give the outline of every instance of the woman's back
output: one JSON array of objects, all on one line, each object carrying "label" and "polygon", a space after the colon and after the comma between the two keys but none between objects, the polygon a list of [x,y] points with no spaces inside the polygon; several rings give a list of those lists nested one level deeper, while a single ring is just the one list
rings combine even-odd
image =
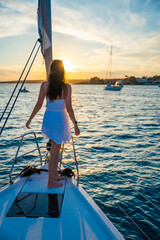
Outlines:
[{"label": "woman's back", "polygon": [[65,99],[67,96],[67,84],[63,85],[65,86],[65,89],[62,89],[62,97],[60,98],[58,98],[54,100],[50,100],[48,96],[47,98],[47,81],[44,82],[44,87],[46,98],[46,108],[57,108],[61,109],[65,108]]},{"label": "woman's back", "polygon": [[53,101],[49,101],[51,100],[47,97],[46,98],[46,109],[51,110],[64,110],[65,108],[65,100],[63,99],[57,99]]}]

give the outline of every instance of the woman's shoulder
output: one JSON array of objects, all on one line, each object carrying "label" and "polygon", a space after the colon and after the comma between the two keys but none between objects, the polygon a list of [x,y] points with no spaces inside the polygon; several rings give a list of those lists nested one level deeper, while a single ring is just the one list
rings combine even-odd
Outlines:
[{"label": "woman's shoulder", "polygon": [[47,87],[47,81],[43,81],[45,82],[42,82],[41,86],[43,87]]},{"label": "woman's shoulder", "polygon": [[47,87],[47,81],[43,81],[45,82],[42,82],[41,87],[46,93]]},{"label": "woman's shoulder", "polygon": [[66,99],[67,97],[67,96],[71,95],[71,85],[67,83],[64,84],[65,87],[63,88],[62,95],[63,97],[61,98]]},{"label": "woman's shoulder", "polygon": [[69,90],[71,89],[71,85],[67,83],[65,83],[66,88]]}]

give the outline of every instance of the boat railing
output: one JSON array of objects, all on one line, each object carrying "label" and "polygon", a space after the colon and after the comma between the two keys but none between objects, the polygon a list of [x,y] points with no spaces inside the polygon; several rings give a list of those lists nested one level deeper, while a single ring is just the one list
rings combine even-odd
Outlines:
[{"label": "boat railing", "polygon": [[[16,162],[17,164],[18,159],[23,157],[35,151],[38,151],[40,160],[41,167],[42,165],[42,157],[39,144],[38,143],[37,137],[35,132],[29,132],[27,133],[26,133],[20,136],[21,139],[17,150],[15,156],[12,160],[13,161],[9,175],[10,183],[12,184],[13,182],[12,177],[13,169]],[[33,135],[34,137],[34,139],[36,143],[36,148],[24,153],[24,154],[19,155],[20,150],[25,137],[28,135]]]},{"label": "boat railing", "polygon": [[[20,142],[16,152],[15,157],[11,159],[13,163],[12,164],[11,169],[9,173],[9,180],[10,184],[14,184],[12,183],[14,182],[12,178],[13,172],[14,167],[16,163],[17,163],[20,158],[22,158],[27,155],[36,151],[38,151],[40,163],[41,167],[43,164],[42,156],[41,152],[41,149],[47,148],[44,146],[39,146],[39,145],[36,134],[35,132],[29,132],[24,134],[17,138],[20,138]],[[79,175],[78,162],[76,154],[75,147],[74,139],[72,136],[72,141],[71,141],[73,153],[73,156],[65,149],[64,144],[62,145],[61,150],[59,156],[59,165],[61,169],[61,167],[64,153],[68,155],[71,159],[73,159],[75,164],[77,175],[76,182],[77,180],[77,187],[79,183]],[[35,148],[20,155],[19,154],[23,142],[25,137],[29,135],[33,135],[36,144],[36,148]],[[44,163],[47,163],[49,160],[49,153],[48,151],[45,155],[45,158]]]},{"label": "boat railing", "polygon": [[71,142],[73,151],[74,156],[73,156],[64,148],[64,144],[62,145],[61,152],[59,157],[59,161],[60,167],[61,168],[63,157],[63,153],[65,152],[70,158],[74,160],[75,165],[77,174],[77,180],[76,178],[77,184],[78,187],[79,183],[79,173],[78,162],[75,148],[74,137],[71,137],[72,143]]}]

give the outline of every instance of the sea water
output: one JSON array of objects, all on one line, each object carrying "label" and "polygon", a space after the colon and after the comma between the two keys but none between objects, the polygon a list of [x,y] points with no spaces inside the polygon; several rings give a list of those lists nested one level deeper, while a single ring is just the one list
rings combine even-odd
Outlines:
[{"label": "sea water", "polygon": [[[72,85],[72,89],[73,95],[72,100],[75,113],[81,133],[76,142],[76,151],[79,161],[80,179],[80,183],[87,192],[93,199],[121,233],[126,240],[137,239],[147,239],[156,240],[160,239],[160,88],[157,86],[124,86],[120,92],[109,91],[105,91],[103,85]],[[25,84],[30,93],[21,93],[1,137],[0,156],[0,186],[3,187],[8,181],[8,174],[19,143],[19,139],[11,139],[30,131],[25,128],[25,124],[33,108],[38,96],[40,84]],[[14,88],[15,84],[0,84],[0,110],[1,114]],[[41,146],[46,144],[41,135],[41,126],[45,105],[33,120],[31,124],[31,130],[38,132],[37,137]],[[23,160],[27,165],[36,158],[35,153],[31,153],[30,157],[19,160],[13,172],[17,173],[24,166]],[[21,153],[31,149],[35,145],[35,141],[28,135],[21,149]]]}]

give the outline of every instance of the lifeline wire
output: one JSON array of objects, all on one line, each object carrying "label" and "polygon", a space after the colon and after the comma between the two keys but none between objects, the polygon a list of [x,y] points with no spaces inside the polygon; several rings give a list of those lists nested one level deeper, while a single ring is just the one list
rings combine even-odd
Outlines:
[{"label": "lifeline wire", "polygon": [[[138,225],[125,211],[119,204],[114,201],[112,197],[108,194],[107,194],[112,201],[113,202],[122,210],[120,211],[124,211],[123,212],[135,225],[146,237],[148,240],[151,240],[146,234]],[[95,182],[95,179],[91,176],[90,176],[94,182]]]}]

